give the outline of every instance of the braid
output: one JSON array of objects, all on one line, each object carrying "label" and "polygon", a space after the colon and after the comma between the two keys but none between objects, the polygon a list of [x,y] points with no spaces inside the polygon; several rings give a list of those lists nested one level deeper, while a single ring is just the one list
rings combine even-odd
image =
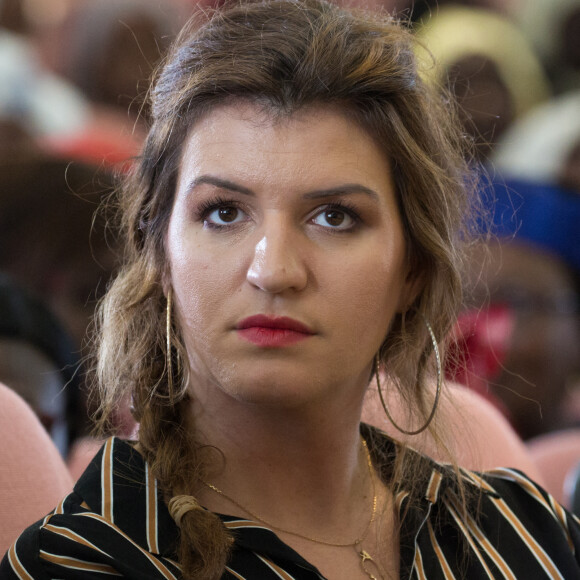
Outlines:
[{"label": "braid", "polygon": [[[98,315],[95,321],[98,341],[94,362],[95,390],[93,394],[99,398],[99,407],[95,416],[97,434],[103,435],[111,431],[115,411],[130,397],[132,401],[134,418],[139,424],[139,448],[157,480],[167,503],[175,496],[195,493],[201,476],[204,464],[189,407],[191,400],[188,395],[186,369],[176,363],[174,380],[179,386],[179,392],[173,395],[168,392],[166,360],[165,311],[166,300],[161,291],[156,268],[143,260],[126,266],[118,275],[99,307]],[[179,517],[180,537],[177,553],[185,580],[221,578],[233,540],[217,515],[199,507]],[[176,350],[180,345],[179,337],[175,336]]]},{"label": "braid", "polygon": [[139,437],[140,450],[149,464],[163,491],[172,516],[180,528],[180,539],[177,549],[178,559],[182,569],[182,575],[185,580],[204,579],[212,580],[221,578],[234,540],[217,515],[203,508],[194,500],[188,504],[189,509],[183,510],[176,518],[175,502],[170,502],[173,497],[191,494],[200,478],[202,465],[199,456],[198,446],[193,436],[194,430],[188,425],[190,413],[186,412],[188,399],[184,399],[172,406],[151,402],[143,409],[140,426]]}]

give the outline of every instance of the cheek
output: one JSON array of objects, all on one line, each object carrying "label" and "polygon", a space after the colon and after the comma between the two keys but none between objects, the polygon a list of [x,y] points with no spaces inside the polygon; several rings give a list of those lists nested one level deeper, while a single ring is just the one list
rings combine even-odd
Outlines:
[{"label": "cheek", "polygon": [[222,290],[227,285],[220,270],[215,268],[215,265],[201,259],[189,260],[185,263],[172,263],[172,271],[171,276],[175,299],[176,311],[179,315],[182,324],[203,333],[207,324],[213,320],[219,311],[223,296]]},{"label": "cheek", "polygon": [[330,301],[337,309],[341,306],[348,311],[348,318],[354,341],[360,341],[365,336],[374,341],[382,342],[392,319],[399,307],[404,287],[404,277],[402,271],[401,260],[395,257],[389,257],[379,260],[372,258],[372,254],[361,259],[354,268],[350,268],[344,274],[335,289]]},{"label": "cheek", "polygon": [[401,299],[406,287],[405,280],[407,274],[401,249],[402,243],[391,243],[396,249],[388,253],[376,251],[375,256],[371,253],[363,267],[368,299],[373,301],[377,308],[394,313],[399,307]]},{"label": "cheek", "polygon": [[180,324],[185,331],[183,335],[206,336],[212,324],[217,320],[217,316],[223,309],[225,302],[236,291],[236,282],[239,278],[239,262],[234,259],[231,252],[216,251],[203,242],[203,235],[174,232],[169,241],[168,253],[171,283],[173,288],[175,308]]},{"label": "cheek", "polygon": [[211,261],[204,257],[195,236],[190,236],[176,227],[170,227],[168,237],[168,257],[170,276],[170,281],[174,295],[175,310],[182,325],[189,326],[198,324],[200,315],[208,306],[212,295],[207,289],[208,283],[212,275],[210,269]]}]

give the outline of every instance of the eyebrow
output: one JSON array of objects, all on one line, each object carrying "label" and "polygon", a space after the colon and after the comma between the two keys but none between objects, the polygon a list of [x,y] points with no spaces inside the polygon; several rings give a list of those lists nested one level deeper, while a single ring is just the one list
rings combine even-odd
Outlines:
[{"label": "eyebrow", "polygon": [[237,192],[246,195],[255,196],[255,193],[251,190],[245,187],[225,179],[210,175],[203,175],[194,179],[188,184],[187,191],[190,192],[199,185],[206,184],[212,185],[219,188]]},{"label": "eyebrow", "polygon": [[[361,184],[353,183],[349,183],[330,188],[311,191],[304,194],[304,199],[321,199],[331,197],[361,193],[365,194],[378,201],[379,197],[377,192]],[[250,189],[229,180],[210,175],[204,174],[192,180],[189,184],[187,191],[191,192],[196,187],[203,184],[212,185],[219,188],[236,192],[244,195],[255,196],[255,192]]]},{"label": "eyebrow", "polygon": [[327,189],[311,191],[305,194],[304,197],[308,199],[315,199],[360,193],[366,194],[376,200],[379,200],[379,195],[373,190],[360,184],[353,183],[351,184],[346,184]]}]

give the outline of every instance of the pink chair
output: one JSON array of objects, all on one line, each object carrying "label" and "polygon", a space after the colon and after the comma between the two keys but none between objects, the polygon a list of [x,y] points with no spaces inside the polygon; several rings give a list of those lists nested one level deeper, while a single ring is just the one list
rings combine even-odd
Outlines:
[{"label": "pink chair", "polygon": [[[387,419],[383,411],[376,388],[372,385],[368,388],[363,410],[363,420],[380,428],[396,439],[403,441],[425,454],[437,460],[447,462],[453,457],[461,467],[481,471],[489,470],[499,466],[518,468],[540,484],[544,484],[543,474],[538,468],[524,443],[515,432],[503,415],[493,404],[475,391],[453,383],[446,383],[434,421],[448,445],[448,450],[434,439],[428,431],[416,436],[406,436],[399,433]],[[389,389],[387,384],[385,396],[392,414],[399,424],[410,429],[414,424],[407,424],[408,417],[405,403],[400,400],[393,389]]]},{"label": "pink chair", "polygon": [[[72,477],[76,482],[104,443],[104,439],[98,439],[91,437],[84,437],[76,440],[70,448],[67,460],[67,465]],[[124,402],[119,405],[113,419],[115,427],[115,434],[125,439],[136,440],[138,433],[138,427],[131,413],[130,408],[129,397]]]},{"label": "pink chair", "polygon": [[75,441],[71,447],[67,459],[67,466],[73,481],[77,481],[83,473],[103,444],[104,440],[94,439],[86,436]]},{"label": "pink chair", "polygon": [[560,502],[567,507],[572,508],[569,493],[566,487],[566,481],[580,461],[580,428],[573,428],[540,435],[527,441],[527,447],[541,474],[547,490]]},{"label": "pink chair", "polygon": [[73,483],[67,468],[56,447],[32,410],[22,398],[6,386],[0,383],[0,555],[4,553],[26,527],[42,517],[57,505],[62,498],[72,490]]}]

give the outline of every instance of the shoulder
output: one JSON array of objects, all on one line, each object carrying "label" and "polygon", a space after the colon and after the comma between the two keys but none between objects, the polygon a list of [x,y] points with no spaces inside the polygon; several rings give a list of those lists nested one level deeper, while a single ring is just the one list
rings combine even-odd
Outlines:
[{"label": "shoulder", "polygon": [[477,481],[490,498],[489,503],[513,526],[517,526],[518,521],[527,526],[537,528],[537,535],[546,536],[547,527],[564,535],[568,544],[573,548],[577,545],[580,549],[580,519],[567,510],[549,493],[540,485],[519,470],[507,468],[497,468],[479,475],[470,472],[471,478]]},{"label": "shoulder", "polygon": [[465,516],[458,516],[457,500],[448,495],[443,501],[445,507],[470,545],[471,552],[489,567],[493,566],[511,571],[514,578],[527,577],[547,577],[553,579],[580,579],[580,523],[577,518],[562,507],[550,494],[520,471],[514,469],[500,468],[482,474],[462,469],[462,475],[480,491],[471,504],[472,510]]},{"label": "shoulder", "polygon": [[66,497],[51,514],[27,529],[10,549],[3,562],[0,576],[8,578],[67,578],[78,577],[79,573],[122,576],[129,578],[177,578],[178,570],[172,559],[170,545],[175,533],[168,515],[160,514],[163,505],[158,495],[155,481],[147,477],[147,466],[130,445],[118,439],[110,439],[104,445],[77,484],[73,493]]},{"label": "shoulder", "polygon": [[[544,578],[566,580],[580,580],[580,522],[539,485],[517,469],[501,468],[482,473],[439,463],[410,450],[414,457],[419,483],[415,480],[409,489],[410,493],[400,493],[397,500],[401,526],[401,570],[415,571],[417,578],[426,577],[437,569],[445,577],[457,573],[472,580],[494,578]],[[383,442],[386,453],[392,453],[402,446],[371,428],[374,436]]]},{"label": "shoulder", "polygon": [[75,570],[81,566],[89,572],[95,570],[91,565],[92,558],[85,562],[80,557],[83,547],[87,547],[88,542],[86,538],[87,526],[85,520],[75,517],[82,514],[91,514],[90,509],[84,506],[81,498],[74,492],[63,499],[51,513],[26,529],[8,550],[0,567],[0,578],[33,578],[37,579],[64,577],[63,569],[76,562]]}]

